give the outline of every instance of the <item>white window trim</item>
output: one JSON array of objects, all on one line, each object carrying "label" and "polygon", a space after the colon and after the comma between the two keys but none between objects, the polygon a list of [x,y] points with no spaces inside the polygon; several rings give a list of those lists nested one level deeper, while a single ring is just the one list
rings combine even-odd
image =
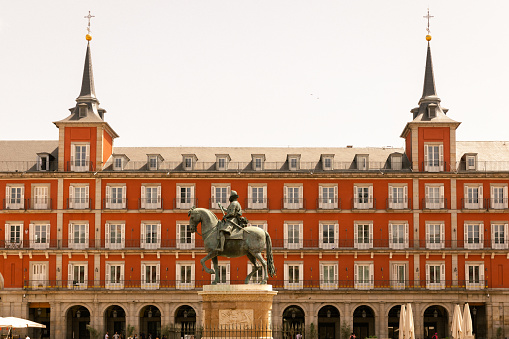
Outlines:
[{"label": "white window trim", "polygon": [[[29,237],[30,247],[34,249],[45,249],[49,248],[50,240],[50,230],[51,226],[49,222],[36,221],[29,224]],[[35,240],[35,227],[38,226],[42,226],[42,225],[46,226],[46,242],[44,243],[36,243]]]},{"label": "white window trim", "polygon": [[[127,188],[125,184],[108,184],[105,188],[105,208],[108,209],[126,209],[127,196],[126,192]],[[121,203],[117,202],[113,203],[111,191],[114,187],[116,189],[121,188],[122,190],[122,194]]]},{"label": "white window trim", "polygon": [[[337,221],[338,220],[334,221],[320,221],[319,224],[319,248],[324,249],[333,249],[338,247],[339,235],[339,225]],[[334,242],[332,243],[324,243],[323,234],[323,226],[326,225],[334,225]]]},{"label": "white window trim", "polygon": [[[408,263],[406,262],[391,261],[390,263],[390,267],[391,287],[393,289],[399,289],[397,290],[405,289],[409,279],[408,278],[409,274],[408,269]],[[405,270],[404,275],[404,283],[400,283],[398,279],[398,267],[403,265]]]},{"label": "white window trim", "polygon": [[[221,270],[221,267],[226,267],[226,276],[225,283],[223,283],[220,281],[216,284],[221,285],[230,285],[230,278],[231,280],[230,270],[231,266],[229,261],[219,261],[218,264],[219,270]],[[211,282],[215,280],[215,274],[211,274]]]},{"label": "white window trim", "polygon": [[[408,207],[408,185],[406,184],[389,184],[388,189],[389,210],[390,209],[407,209]],[[398,202],[394,202],[393,189],[396,188],[400,188],[402,187],[403,189],[403,197],[399,198],[398,196],[397,201]]]},{"label": "white window trim", "polygon": [[[300,157],[298,156],[288,156],[288,167],[290,171],[295,171],[300,169]],[[295,166],[292,166],[292,161],[295,161]]]},{"label": "white window trim", "polygon": [[[69,289],[78,290],[82,290],[87,289],[89,284],[88,281],[88,262],[86,261],[73,261],[68,263],[68,287]],[[76,266],[84,266],[84,282],[82,283],[76,282],[78,283],[74,283],[74,267]]]},{"label": "white window trim", "polygon": [[[125,264],[124,262],[120,262],[110,261],[111,262],[106,262],[105,267],[105,287],[106,289],[117,290],[122,289],[124,288],[125,276]],[[112,266],[120,266],[120,281],[117,283],[112,283],[110,277],[111,272],[110,267]]]},{"label": "white window trim", "polygon": [[356,155],[356,160],[357,170],[365,171],[369,169],[369,155],[364,155]]},{"label": "white window trim", "polygon": [[[125,227],[126,229],[125,221],[107,221],[105,224],[105,247],[108,249],[121,249],[125,248]],[[111,243],[111,239],[110,232],[111,232],[110,225],[121,225],[121,243]]]},{"label": "white window trim", "polygon": [[[38,154],[37,157],[37,171],[45,172],[49,171],[50,167],[50,158],[49,154],[42,155]],[[46,169],[42,169],[42,164],[44,158],[46,162]]]},{"label": "white window trim", "polygon": [[[320,262],[320,289],[326,290],[330,290],[337,289],[338,287],[338,263],[336,262],[331,262],[323,261],[325,262]],[[334,268],[334,278],[332,282],[325,282],[324,273],[324,266],[333,266]]]},{"label": "white window trim", "polygon": [[[429,249],[443,249],[445,246],[445,225],[444,221],[426,221],[425,227],[426,239],[426,248]],[[431,225],[440,225],[440,243],[431,243],[430,226]]]},{"label": "white window trim", "polygon": [[[31,190],[32,194],[32,200],[30,208],[34,209],[35,210],[45,210],[50,208],[50,189],[51,185],[49,184],[32,184]],[[46,188],[46,195],[41,197],[37,195],[38,191],[42,188]]]},{"label": "white window trim", "polygon": [[[320,184],[319,187],[319,193],[318,208],[321,209],[337,209],[339,208],[338,201],[338,185],[334,184]],[[334,197],[332,201],[329,200],[323,197],[323,189],[326,188],[330,188],[333,187],[334,191]]]},{"label": "white window trim", "polygon": [[[113,159],[113,170],[118,171],[122,171],[124,168],[125,163],[124,158],[125,157],[119,156],[114,156]],[[117,166],[117,160],[120,160],[120,166]]]},{"label": "white window trim", "polygon": [[[88,184],[73,184],[69,185],[69,209],[90,209],[90,201],[89,194],[90,190]],[[85,188],[85,201],[83,202],[76,202],[74,197],[75,195],[75,189],[77,188]]]},{"label": "white window trim", "polygon": [[[71,166],[71,171],[76,172],[85,172],[90,171],[90,163],[91,165],[90,156],[90,143],[88,142],[72,142],[71,145],[71,155],[70,160]],[[75,164],[76,150],[76,146],[86,146],[85,161],[86,164],[83,166],[78,166]]]},{"label": "white window trim", "polygon": [[[359,249],[369,249],[373,248],[373,221],[355,221],[354,224],[354,248]],[[358,225],[367,225],[365,224],[369,225],[369,243],[359,243],[358,236]]]},{"label": "white window trim", "polygon": [[[153,171],[158,170],[160,166],[160,161],[159,156],[155,155],[148,155],[147,162],[147,164],[148,170]],[[152,165],[152,161],[150,161],[154,159],[155,159],[155,166]]]},{"label": "white window trim", "polygon": [[[10,184],[6,185],[5,207],[7,209],[14,209],[18,210],[26,208],[25,207],[25,189],[24,184]],[[20,203],[12,203],[10,202],[11,196],[11,189],[13,188],[21,188],[20,193]]]},{"label": "white window trim", "polygon": [[[176,289],[183,290],[190,290],[195,288],[195,262],[193,261],[178,261],[176,264]],[[189,283],[183,283],[179,280],[181,280],[181,266],[191,266],[191,278]]]},{"label": "white window trim", "polygon": [[[429,172],[440,172],[444,171],[444,148],[443,143],[439,142],[430,142],[424,144],[424,171]],[[428,153],[429,151],[428,146],[439,146],[439,166],[431,166],[428,162]]]},{"label": "white window trim", "polygon": [[[304,275],[303,262],[294,262],[290,261],[284,263],[284,289],[291,290],[298,290],[303,288]],[[290,283],[289,280],[289,266],[298,266],[299,268],[299,280],[298,282]]]},{"label": "white window trim", "polygon": [[[24,226],[24,222],[19,222],[14,221],[10,222],[6,222],[4,226],[5,236],[5,248],[14,249],[23,248]],[[11,242],[10,237],[11,230],[11,226],[15,226],[17,225],[21,226],[20,227],[20,242]]]},{"label": "white window trim", "polygon": [[[334,168],[334,157],[330,156],[323,156],[322,159],[322,169],[325,171],[332,171]],[[329,160],[330,162],[330,166],[326,166],[326,160]]]},{"label": "white window trim", "polygon": [[[302,209],[303,207],[304,196],[303,193],[303,184],[285,184],[284,187],[284,209]],[[288,192],[288,188],[299,188],[299,193],[298,202],[296,203],[289,203]]]},{"label": "white window trim", "polygon": [[[49,264],[48,262],[38,261],[32,261],[34,262],[30,262],[29,273],[31,284],[30,288],[35,289],[44,289],[48,287],[49,268]],[[42,266],[42,279],[37,279],[34,275],[34,266]]]},{"label": "white window trim", "polygon": [[[373,197],[373,185],[371,184],[355,184],[354,186],[353,207],[355,209],[373,209],[374,198]],[[358,196],[358,188],[364,188],[368,187],[368,201],[364,203],[365,202],[361,203]]]},{"label": "white window trim", "polygon": [[[401,170],[403,166],[403,156],[400,154],[394,154],[390,156],[391,166],[391,170]],[[398,161],[395,160],[398,159]]]},{"label": "white window trim", "polygon": [[[372,262],[364,262],[360,261],[354,263],[354,288],[357,289],[362,290],[366,290],[373,289],[374,287],[374,263]],[[359,282],[358,273],[358,267],[360,266],[369,266],[369,274],[370,278],[368,282]]]},{"label": "white window trim", "polygon": [[[490,187],[490,208],[493,209],[508,209],[508,185],[506,184],[492,184]],[[502,188],[503,190],[503,199],[502,203],[495,203],[495,197],[494,199],[495,194],[494,192],[495,188]]]},{"label": "white window trim", "polygon": [[[84,249],[89,248],[89,222],[87,221],[70,221],[68,224],[68,248],[73,249]],[[76,243],[75,244],[73,235],[74,233],[74,225],[85,225],[85,239],[84,243]]]},{"label": "white window trim", "polygon": [[[161,197],[162,192],[161,191],[162,189],[160,184],[142,184],[141,188],[140,203],[140,208],[143,209],[161,209],[162,198]],[[153,188],[155,187],[156,189],[156,202],[148,202],[147,199],[146,194],[147,188]]]},{"label": "white window trim", "polygon": [[[176,208],[179,209],[190,209],[195,203],[195,185],[193,184],[177,184],[176,189]],[[181,188],[185,188],[191,187],[190,194],[190,202],[188,203],[186,202],[182,203],[181,200]]]},{"label": "white window trim", "polygon": [[[262,156],[253,156],[252,159],[252,167],[254,171],[263,171],[264,167],[264,157]],[[258,167],[257,168],[256,163],[259,158],[260,162],[260,167]]]},{"label": "white window trim", "polygon": [[[470,183],[464,185],[464,204],[463,208],[468,209],[482,209],[484,205],[483,204],[483,185],[481,184],[476,184]],[[478,195],[477,199],[478,201],[477,203],[473,202],[468,202],[468,189],[471,188],[473,189],[476,188],[478,189]]]},{"label": "white window trim", "polygon": [[182,243],[180,242],[181,230],[180,231],[181,226],[186,225],[184,226],[189,226],[189,220],[185,221],[177,221],[176,226],[176,248],[179,249],[191,249],[195,248],[195,234],[197,233],[193,232],[191,234],[191,243]]},{"label": "white window trim", "polygon": [[[426,288],[432,290],[438,290],[445,289],[445,263],[441,261],[439,262],[427,262],[425,267],[426,279]],[[429,271],[430,266],[440,266],[440,282],[438,283],[431,283],[430,274],[430,269]]]},{"label": "white window trim", "polygon": [[[444,209],[445,207],[445,195],[444,191],[445,189],[444,184],[425,184],[425,208],[428,209]],[[429,193],[429,189],[431,188],[435,188],[438,187],[439,189],[439,201],[437,202],[431,202],[430,200],[431,198]]]},{"label": "white window trim", "polygon": [[[484,223],[480,222],[466,221],[464,224],[464,248],[467,249],[482,249],[484,244]],[[479,227],[479,242],[477,243],[468,243],[468,225],[472,225],[473,226],[478,225]]]},{"label": "white window trim", "polygon": [[[508,233],[509,229],[507,221],[503,221],[499,222],[495,221],[491,221],[491,230],[492,248],[495,249],[507,249],[509,248],[508,243],[508,238],[509,240]],[[498,225],[503,226],[504,230],[504,240],[503,238],[504,243],[502,244],[498,243],[500,244],[495,243],[495,230],[494,225]]]},{"label": "white window trim", "polygon": [[[268,204],[267,195],[267,184],[248,184],[248,201],[247,208],[250,209],[267,209],[267,202]],[[252,189],[255,188],[262,188],[263,192],[262,193],[262,202],[255,202],[257,203],[252,202],[253,198],[253,193]]]},{"label": "white window trim", "polygon": [[[141,264],[141,289],[148,290],[155,290],[159,289],[160,285],[160,264],[159,262],[149,261],[142,261]],[[155,266],[156,268],[156,282],[152,282],[148,283],[146,281],[146,266]]]},{"label": "white window trim", "polygon": [[[218,202],[221,203],[224,208],[226,208],[229,204],[229,199],[231,191],[231,185],[228,183],[213,183],[211,186],[211,209],[219,209]],[[224,202],[219,202],[217,198],[216,197],[216,188],[226,188],[226,201]]]},{"label": "white window trim", "polygon": [[[142,221],[140,229],[140,247],[144,249],[159,249],[161,246],[161,222],[159,221]],[[146,226],[147,224],[152,225],[156,225],[157,227],[157,241],[154,243],[146,243]]]},{"label": "white window trim", "polygon": [[[404,249],[409,248],[409,225],[407,221],[390,221],[389,224],[389,247],[392,249]],[[402,243],[393,243],[393,225],[404,225],[404,242]]]},{"label": "white window trim", "polygon": [[[465,160],[465,167],[467,171],[475,171],[477,168],[477,156],[473,155],[466,155]],[[473,159],[474,163],[473,166],[470,166],[469,161],[471,159]]]},{"label": "white window trim", "polygon": [[[485,288],[485,266],[483,262],[465,262],[465,286],[467,290],[480,290]],[[479,283],[472,282],[469,282],[469,267],[471,266],[479,266]]]},{"label": "white window trim", "polygon": [[[303,248],[303,222],[301,221],[285,221],[284,224],[284,248],[291,249],[299,249]],[[289,243],[288,230],[288,225],[298,225],[299,227],[299,241],[296,243]]]}]

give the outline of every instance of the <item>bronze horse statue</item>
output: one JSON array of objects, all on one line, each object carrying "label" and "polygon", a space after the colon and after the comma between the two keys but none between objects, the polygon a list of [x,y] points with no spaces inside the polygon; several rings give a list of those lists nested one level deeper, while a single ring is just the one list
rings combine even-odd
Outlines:
[{"label": "bronze horse statue", "polygon": [[[263,269],[263,277],[260,283],[266,285],[268,278],[268,274],[271,277],[275,275],[275,270],[272,249],[271,239],[268,233],[259,227],[247,226],[242,229],[243,234],[242,239],[226,239],[223,252],[217,250],[219,240],[217,231],[220,221],[214,213],[207,209],[194,207],[189,210],[188,215],[190,218],[190,228],[191,232],[196,232],[198,224],[201,222],[202,237],[204,242],[205,249],[208,253],[200,262],[207,273],[212,274],[219,272],[218,268],[218,255],[229,258],[240,257],[246,255],[253,265],[253,270],[246,276],[245,283],[247,284],[252,276],[258,271]],[[204,263],[211,258],[213,264],[214,270],[207,267]],[[214,285],[219,282],[219,274],[215,274],[215,280],[211,283]],[[262,257],[261,252],[266,248],[267,261]],[[257,265],[257,260],[261,263],[261,267]]]}]

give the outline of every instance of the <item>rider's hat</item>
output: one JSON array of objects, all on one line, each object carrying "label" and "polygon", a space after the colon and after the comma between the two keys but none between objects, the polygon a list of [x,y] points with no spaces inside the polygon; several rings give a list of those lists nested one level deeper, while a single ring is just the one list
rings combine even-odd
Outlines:
[{"label": "rider's hat", "polygon": [[239,197],[236,191],[232,190],[230,195],[230,199],[234,198],[238,198]]}]

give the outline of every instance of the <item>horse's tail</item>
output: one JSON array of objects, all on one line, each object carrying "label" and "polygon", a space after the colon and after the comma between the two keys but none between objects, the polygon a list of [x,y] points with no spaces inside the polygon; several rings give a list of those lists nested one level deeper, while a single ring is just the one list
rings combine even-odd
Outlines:
[{"label": "horse's tail", "polygon": [[273,257],[272,250],[272,245],[270,236],[267,231],[265,231],[266,241],[267,262],[268,273],[270,277],[276,276],[275,275],[275,270]]}]

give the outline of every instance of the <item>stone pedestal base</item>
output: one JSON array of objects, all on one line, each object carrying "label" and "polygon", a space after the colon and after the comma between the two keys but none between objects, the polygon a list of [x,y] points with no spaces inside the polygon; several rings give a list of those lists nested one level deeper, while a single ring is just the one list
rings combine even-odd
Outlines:
[{"label": "stone pedestal base", "polygon": [[[202,325],[205,332],[212,330],[223,330],[225,334],[220,337],[271,337],[271,315],[273,298],[278,293],[272,290],[272,285],[206,285],[198,294],[202,296],[203,301]],[[252,331],[253,336],[247,335],[246,331]],[[263,330],[256,334],[256,329]],[[245,332],[241,329],[247,329]]]}]

